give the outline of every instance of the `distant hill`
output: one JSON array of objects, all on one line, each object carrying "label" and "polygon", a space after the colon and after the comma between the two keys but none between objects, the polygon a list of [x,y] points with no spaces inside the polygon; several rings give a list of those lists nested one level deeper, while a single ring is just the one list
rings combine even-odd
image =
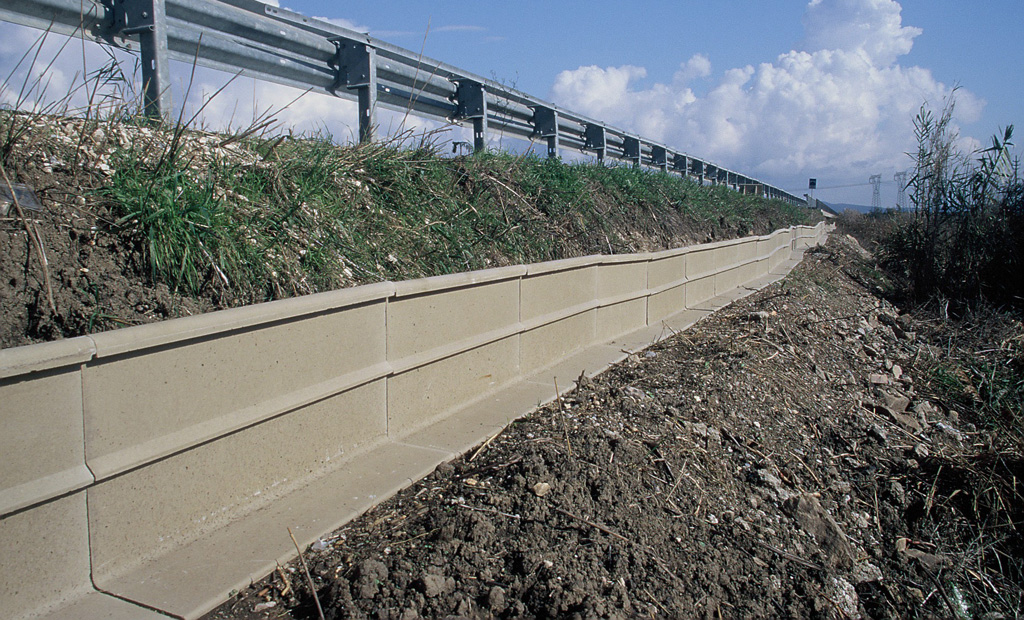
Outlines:
[{"label": "distant hill", "polygon": [[871,206],[846,203],[828,203],[831,207],[840,213],[848,209],[851,209],[863,213],[867,213],[871,212],[872,208]]}]

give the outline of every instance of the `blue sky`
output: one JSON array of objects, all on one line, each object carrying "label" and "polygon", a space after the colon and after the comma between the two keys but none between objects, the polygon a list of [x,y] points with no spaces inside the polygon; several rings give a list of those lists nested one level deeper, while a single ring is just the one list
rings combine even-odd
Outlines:
[{"label": "blue sky", "polygon": [[[282,0],[284,7],[362,30],[387,41],[518,87],[522,90],[757,177],[796,193],[804,193],[808,176],[818,177],[820,189],[816,195],[824,200],[871,204],[868,175],[883,175],[883,204],[895,203],[894,173],[910,165],[905,153],[913,149],[912,117],[924,101],[938,107],[955,83],[960,85],[957,120],[966,149],[984,143],[1001,125],[1024,122],[1020,80],[1024,59],[1022,0],[951,1],[947,0],[807,0],[688,2],[662,0],[631,3],[596,1],[368,1]],[[283,105],[295,95],[280,87],[235,83],[205,115],[212,126],[246,114],[246,106]],[[309,96],[281,116],[301,129],[322,126],[341,137],[352,135],[353,105]],[[0,25],[0,63],[0,70],[22,46],[3,34],[13,27]],[[213,91],[224,78],[211,71],[202,75],[203,91]]]}]

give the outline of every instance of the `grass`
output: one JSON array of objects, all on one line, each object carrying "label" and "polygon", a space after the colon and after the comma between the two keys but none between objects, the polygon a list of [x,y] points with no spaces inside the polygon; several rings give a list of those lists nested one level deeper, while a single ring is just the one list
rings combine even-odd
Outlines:
[{"label": "grass", "polygon": [[350,146],[336,146],[326,136],[277,137],[235,141],[230,151],[213,146],[168,157],[154,154],[158,140],[121,146],[112,154],[112,182],[99,192],[118,214],[117,223],[146,258],[152,279],[195,295],[210,287],[232,290],[240,299],[256,301],[379,280],[412,278],[595,253],[631,252],[679,244],[683,237],[743,236],[754,230],[806,222],[806,214],[780,201],[768,201],[657,172],[623,167],[603,167],[500,153],[445,159],[428,143],[405,149],[401,141]]}]

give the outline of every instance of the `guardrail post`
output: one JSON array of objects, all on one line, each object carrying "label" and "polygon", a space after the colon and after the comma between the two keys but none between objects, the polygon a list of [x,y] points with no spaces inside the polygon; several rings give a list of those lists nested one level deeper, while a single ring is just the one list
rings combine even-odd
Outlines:
[{"label": "guardrail post", "polygon": [[705,167],[703,162],[699,160],[691,160],[691,170],[695,177],[699,185],[703,186],[705,178]]},{"label": "guardrail post", "polygon": [[467,79],[456,79],[457,88],[456,95],[457,110],[456,114],[457,118],[466,119],[471,119],[473,123],[474,145],[474,152],[481,152],[486,149],[487,117],[487,106],[484,85],[475,81]]},{"label": "guardrail post", "polygon": [[606,132],[604,126],[586,122],[584,134],[584,149],[595,151],[599,162],[603,162],[605,158],[607,148],[606,141]]},{"label": "guardrail post", "polygon": [[336,94],[341,87],[357,91],[359,122],[359,142],[372,142],[374,130],[374,111],[377,100],[377,88],[376,49],[365,43],[343,37],[336,37],[329,40],[336,46],[336,54],[331,64],[336,72],[335,82],[329,90]]},{"label": "guardrail post", "polygon": [[534,129],[533,134],[538,137],[546,138],[548,146],[548,158],[557,158],[559,155],[558,114],[556,110],[546,107],[538,106],[533,108],[534,114],[533,121]]},{"label": "guardrail post", "polygon": [[688,170],[687,167],[687,156],[683,154],[675,154],[673,158],[672,167],[673,170],[680,173],[685,178],[687,175]]},{"label": "guardrail post", "polygon": [[656,146],[652,146],[652,165],[659,168],[663,172],[668,172],[667,150],[663,146]]},{"label": "guardrail post", "polygon": [[170,82],[168,52],[166,13],[164,0],[107,0],[104,4],[109,13],[110,24],[103,34],[108,41],[112,41],[114,36],[123,36],[138,35],[140,47],[144,111],[147,116],[155,120],[169,120],[172,109],[170,94]]},{"label": "guardrail post", "polygon": [[623,141],[623,153],[624,157],[632,162],[635,167],[639,167],[641,164],[641,143],[639,139],[635,137],[625,137]]}]

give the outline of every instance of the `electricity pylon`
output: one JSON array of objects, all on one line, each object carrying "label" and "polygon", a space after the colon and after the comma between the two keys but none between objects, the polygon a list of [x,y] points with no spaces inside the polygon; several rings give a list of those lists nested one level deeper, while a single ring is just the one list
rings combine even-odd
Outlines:
[{"label": "electricity pylon", "polygon": [[907,204],[906,191],[907,185],[906,181],[908,173],[905,171],[895,173],[894,179],[897,184],[897,209],[904,212],[907,208]]},{"label": "electricity pylon", "polygon": [[880,187],[881,183],[881,174],[876,174],[869,177],[869,181],[873,186],[872,209],[880,209],[881,207]]}]

